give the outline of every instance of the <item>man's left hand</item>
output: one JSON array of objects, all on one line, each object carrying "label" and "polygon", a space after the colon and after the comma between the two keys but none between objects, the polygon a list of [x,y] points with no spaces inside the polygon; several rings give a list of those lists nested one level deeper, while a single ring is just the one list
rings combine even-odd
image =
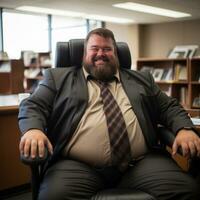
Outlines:
[{"label": "man's left hand", "polygon": [[177,134],[177,135],[174,141],[172,148],[172,155],[174,155],[176,154],[179,147],[182,149],[182,153],[184,157],[188,158],[197,156],[200,157],[200,138],[194,131],[190,130],[181,129]]}]

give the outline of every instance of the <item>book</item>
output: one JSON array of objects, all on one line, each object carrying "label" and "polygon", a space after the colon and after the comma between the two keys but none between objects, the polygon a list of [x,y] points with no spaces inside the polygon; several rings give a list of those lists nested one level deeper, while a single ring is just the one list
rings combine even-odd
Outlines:
[{"label": "book", "polygon": [[186,66],[181,66],[180,70],[179,71],[178,80],[187,80],[187,70]]},{"label": "book", "polygon": [[174,66],[174,80],[178,81],[181,80],[187,80],[187,70],[186,66],[178,63]]},{"label": "book", "polygon": [[164,80],[169,81],[169,80],[173,80],[173,68],[171,67],[172,68],[168,68],[168,70],[166,76]]},{"label": "book", "polygon": [[163,74],[161,78],[161,80],[166,80],[167,75],[169,70],[169,68],[165,68]]},{"label": "book", "polygon": [[154,69],[153,74],[154,80],[156,81],[160,81],[164,72],[164,69],[159,68],[155,68],[157,69]]}]

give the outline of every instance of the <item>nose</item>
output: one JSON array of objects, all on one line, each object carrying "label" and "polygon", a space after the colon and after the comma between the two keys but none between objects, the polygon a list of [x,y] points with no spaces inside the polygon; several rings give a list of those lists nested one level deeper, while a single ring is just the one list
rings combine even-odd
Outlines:
[{"label": "nose", "polygon": [[99,48],[97,54],[97,56],[100,56],[105,54],[104,50],[101,48]]}]

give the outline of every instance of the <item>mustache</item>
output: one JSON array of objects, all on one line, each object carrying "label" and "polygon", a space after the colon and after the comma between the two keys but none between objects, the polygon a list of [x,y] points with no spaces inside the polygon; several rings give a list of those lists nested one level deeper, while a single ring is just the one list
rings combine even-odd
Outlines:
[{"label": "mustache", "polygon": [[93,58],[93,62],[95,62],[99,60],[103,60],[105,62],[109,62],[109,60],[107,56],[97,56]]}]

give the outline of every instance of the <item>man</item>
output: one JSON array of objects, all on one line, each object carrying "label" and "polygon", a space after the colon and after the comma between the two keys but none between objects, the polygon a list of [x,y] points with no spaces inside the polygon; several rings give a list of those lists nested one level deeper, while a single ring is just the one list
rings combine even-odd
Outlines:
[{"label": "man", "polygon": [[[185,157],[200,156],[200,139],[194,131],[194,127],[187,114],[177,101],[166,96],[154,82],[152,76],[148,74],[120,68],[116,50],[116,44],[113,33],[107,29],[99,28],[90,32],[85,41],[83,64],[83,68],[79,69],[72,67],[64,69],[53,69],[47,70],[43,82],[31,97],[23,101],[20,107],[19,118],[19,124],[23,135],[20,142],[20,151],[26,156],[36,157],[37,153],[42,157],[46,145],[51,155],[45,166],[45,170],[39,193],[39,199],[90,199],[96,192],[106,188],[118,187],[125,188],[135,188],[148,193],[160,200],[165,199],[198,199],[198,187],[194,180],[182,171],[166,153],[156,150],[157,139],[155,131],[157,124],[163,124],[172,130],[176,135],[173,147],[173,155],[180,146]],[[117,111],[112,113],[114,106]]]}]

